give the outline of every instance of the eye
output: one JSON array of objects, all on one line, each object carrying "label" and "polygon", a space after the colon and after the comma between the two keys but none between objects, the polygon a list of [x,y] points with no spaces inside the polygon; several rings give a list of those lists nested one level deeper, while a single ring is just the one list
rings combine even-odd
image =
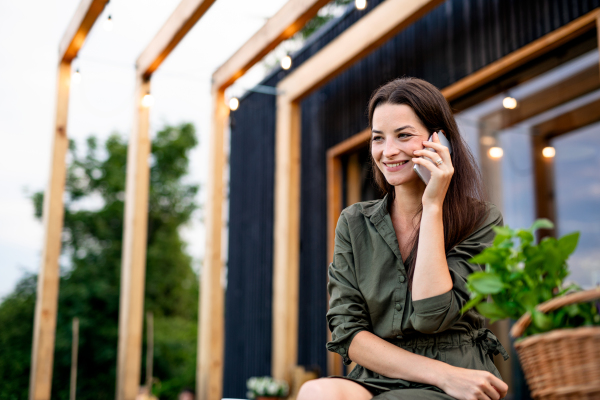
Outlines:
[{"label": "eye", "polygon": [[398,138],[402,139],[407,138],[413,136],[413,135],[406,133],[400,133],[399,135],[398,133]]},{"label": "eye", "polygon": [[372,139],[372,141],[380,141],[384,138],[381,136],[374,136]]}]

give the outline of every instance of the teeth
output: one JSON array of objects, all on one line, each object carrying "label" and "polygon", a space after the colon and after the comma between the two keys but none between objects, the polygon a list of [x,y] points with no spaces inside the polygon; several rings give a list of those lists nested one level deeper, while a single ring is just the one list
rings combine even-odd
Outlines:
[{"label": "teeth", "polygon": [[406,163],[408,161],[403,161],[403,162],[391,164],[387,164],[388,167],[393,168]]}]

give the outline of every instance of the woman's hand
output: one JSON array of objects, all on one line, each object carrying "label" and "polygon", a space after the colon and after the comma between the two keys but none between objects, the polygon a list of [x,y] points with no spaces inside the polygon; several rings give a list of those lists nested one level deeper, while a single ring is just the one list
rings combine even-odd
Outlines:
[{"label": "woman's hand", "polygon": [[[428,169],[431,173],[431,178],[425,189],[422,199],[422,203],[424,208],[428,205],[435,205],[442,207],[446,193],[448,189],[454,170],[450,156],[449,149],[440,143],[437,133],[434,132],[432,141],[424,141],[423,146],[435,149],[435,153],[427,149],[413,151],[416,158],[411,159],[413,163],[418,164]],[[430,158],[433,162],[420,157],[422,156]],[[438,165],[434,163],[439,160],[443,162]]]},{"label": "woman's hand", "polygon": [[508,389],[508,385],[488,371],[474,370],[450,366],[445,368],[445,372],[441,378],[441,382],[438,385],[445,393],[459,400],[499,400],[506,396]]}]

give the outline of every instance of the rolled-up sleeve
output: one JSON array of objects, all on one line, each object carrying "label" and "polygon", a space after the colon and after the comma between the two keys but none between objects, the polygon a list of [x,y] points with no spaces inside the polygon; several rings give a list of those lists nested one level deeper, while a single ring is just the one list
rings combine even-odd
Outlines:
[{"label": "rolled-up sleeve", "polygon": [[336,232],[334,258],[329,267],[328,274],[329,278],[328,289],[330,295],[329,310],[327,314],[328,325],[332,335],[332,340],[327,343],[327,349],[342,356],[346,365],[350,364],[348,352],[351,342],[358,332],[365,330],[372,331],[368,310],[363,296],[359,289],[354,266],[354,260],[347,221],[343,212],[338,221]]},{"label": "rolled-up sleeve", "polygon": [[[447,262],[454,287],[446,293],[412,302],[414,310],[410,318],[414,329],[422,333],[429,334],[439,333],[449,328],[462,318],[461,310],[471,297],[467,288],[467,278],[471,273],[483,270],[481,265],[468,263],[468,260],[480,253],[493,243],[495,234],[493,226],[503,226],[503,219],[501,214],[495,206],[491,205],[491,209],[485,222],[466,239],[451,249],[447,255]],[[468,312],[475,312],[474,308]]]}]

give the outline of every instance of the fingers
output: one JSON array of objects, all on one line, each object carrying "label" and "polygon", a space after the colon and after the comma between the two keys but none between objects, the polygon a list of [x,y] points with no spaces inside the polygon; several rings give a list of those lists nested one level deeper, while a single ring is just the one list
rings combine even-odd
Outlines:
[{"label": "fingers", "polygon": [[504,398],[507,394],[508,390],[508,385],[503,381],[496,377],[496,376],[492,375],[490,381],[490,382],[495,390],[499,393],[500,397],[500,398]]},{"label": "fingers", "polygon": [[444,161],[448,160],[450,159],[450,155],[449,150],[446,146],[442,145],[436,132],[434,132],[433,135],[432,141],[424,141],[423,143],[424,147],[428,148],[433,149],[441,155]]},{"label": "fingers", "polygon": [[421,158],[412,158],[412,163],[421,165],[426,168],[433,174],[439,173],[440,170],[439,170],[434,162],[427,159]]}]

